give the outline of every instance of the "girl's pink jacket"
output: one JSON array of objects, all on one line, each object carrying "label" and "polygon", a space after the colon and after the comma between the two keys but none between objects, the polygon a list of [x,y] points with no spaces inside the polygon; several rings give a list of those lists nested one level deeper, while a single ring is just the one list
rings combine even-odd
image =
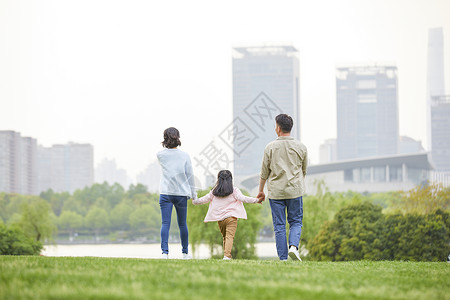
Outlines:
[{"label": "girl's pink jacket", "polygon": [[229,217],[234,217],[243,219],[247,219],[247,215],[244,207],[243,202],[248,203],[255,203],[259,200],[256,198],[244,196],[238,188],[234,186],[234,192],[226,197],[217,197],[212,194],[212,190],[206,195],[196,200],[191,200],[194,205],[204,204],[210,202],[210,204],[204,222],[208,222],[219,221],[223,220]]}]

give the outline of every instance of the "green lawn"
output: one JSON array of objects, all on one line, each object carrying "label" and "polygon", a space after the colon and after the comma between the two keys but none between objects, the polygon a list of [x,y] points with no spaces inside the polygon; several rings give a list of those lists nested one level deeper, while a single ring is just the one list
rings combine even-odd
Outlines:
[{"label": "green lawn", "polygon": [[286,262],[259,260],[236,260],[232,261],[212,260],[154,260],[146,259],[47,257],[23,257],[0,256],[0,299],[278,299],[422,299],[450,299],[450,263],[379,262]]}]

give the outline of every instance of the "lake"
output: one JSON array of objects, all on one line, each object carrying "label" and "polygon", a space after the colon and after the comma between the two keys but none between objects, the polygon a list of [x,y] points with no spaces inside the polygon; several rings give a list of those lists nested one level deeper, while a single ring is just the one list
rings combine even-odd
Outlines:
[{"label": "lake", "polygon": [[[61,256],[69,256],[80,257],[84,256],[103,257],[139,258],[150,258],[157,259],[161,258],[161,250],[159,242],[158,244],[92,244],[70,245],[48,245],[44,246],[43,255],[56,257]],[[277,257],[275,243],[271,242],[266,243],[258,243],[255,245],[256,249],[256,253],[258,257]],[[196,253],[192,253],[192,249],[189,245],[189,252],[195,259],[206,259],[210,258],[209,246],[202,244],[196,249]],[[182,258],[181,247],[180,243],[169,243],[169,258],[179,259]]]}]

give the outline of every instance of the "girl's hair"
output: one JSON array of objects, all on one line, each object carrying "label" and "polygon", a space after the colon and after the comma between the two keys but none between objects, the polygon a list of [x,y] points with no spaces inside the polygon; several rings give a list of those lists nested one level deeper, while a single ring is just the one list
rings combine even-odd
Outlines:
[{"label": "girl's hair", "polygon": [[180,136],[179,132],[176,128],[172,127],[170,127],[165,130],[164,131],[164,140],[162,143],[163,147],[168,148],[174,148],[181,145]]},{"label": "girl's hair", "polygon": [[218,174],[218,178],[215,186],[212,191],[212,195],[219,197],[225,197],[233,193],[233,189],[232,176],[231,172],[228,170],[220,170]]}]

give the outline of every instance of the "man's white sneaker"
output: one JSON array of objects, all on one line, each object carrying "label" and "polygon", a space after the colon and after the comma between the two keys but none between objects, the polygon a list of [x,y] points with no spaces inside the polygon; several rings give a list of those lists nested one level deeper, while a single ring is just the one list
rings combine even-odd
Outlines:
[{"label": "man's white sneaker", "polygon": [[302,261],[299,254],[298,249],[297,251],[296,247],[292,246],[289,248],[289,252],[288,254],[291,259],[294,260]]},{"label": "man's white sneaker", "polygon": [[186,260],[191,259],[193,258],[188,254],[187,253],[183,253],[183,259],[188,259]]},{"label": "man's white sneaker", "polygon": [[223,260],[231,260],[233,259],[225,256],[224,255]]},{"label": "man's white sneaker", "polygon": [[168,259],[168,254],[164,253],[163,253],[161,258],[164,259]]}]

